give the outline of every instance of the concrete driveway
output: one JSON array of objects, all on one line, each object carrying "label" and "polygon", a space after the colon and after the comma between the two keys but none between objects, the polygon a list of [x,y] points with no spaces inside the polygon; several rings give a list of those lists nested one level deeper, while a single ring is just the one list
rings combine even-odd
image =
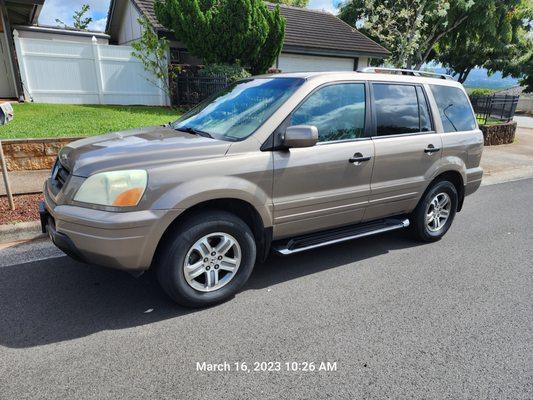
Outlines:
[{"label": "concrete driveway", "polygon": [[[165,298],[149,275],[135,279],[123,273],[77,263],[59,254],[49,243],[43,242],[0,250],[0,399],[74,398],[91,399],[356,399],[532,399],[533,254],[533,180],[524,180],[485,187],[469,198],[447,236],[438,243],[422,245],[398,233],[351,242],[287,258],[271,257],[265,264],[257,266],[246,289],[226,304],[201,311],[179,308]],[[281,371],[237,372],[235,362],[253,369],[255,362],[280,362]],[[197,363],[229,363],[231,370],[222,372],[197,371]],[[303,371],[303,362],[336,366],[332,371]],[[287,370],[286,363],[301,363]]]},{"label": "concrete driveway", "polygon": [[484,148],[481,164],[484,170],[483,184],[490,184],[499,183],[511,180],[527,178],[533,177],[533,117],[529,116],[515,116],[518,126],[515,142],[507,145],[489,146]]},{"label": "concrete driveway", "polygon": [[533,116],[531,115],[522,114],[518,115],[515,115],[514,119],[517,123],[519,127],[533,129]]}]

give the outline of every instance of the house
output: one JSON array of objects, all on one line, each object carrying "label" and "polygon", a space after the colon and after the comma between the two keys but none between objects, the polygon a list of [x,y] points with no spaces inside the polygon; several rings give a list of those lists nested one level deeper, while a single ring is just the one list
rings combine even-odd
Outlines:
[{"label": "house", "polygon": [[23,90],[17,63],[16,59],[14,43],[12,35],[12,25],[17,24],[23,24],[30,25],[36,23],[43,4],[45,0],[0,0],[0,99],[12,99],[14,98],[23,99]]},{"label": "house", "polygon": [[[387,50],[367,37],[332,14],[327,12],[281,5],[281,14],[286,20],[286,30],[285,39],[282,51],[274,67],[286,72],[344,70],[355,70],[368,66],[370,58],[383,59],[390,54]],[[106,33],[111,36],[111,43],[118,44],[128,44],[138,39],[141,34],[141,27],[137,20],[141,17],[147,18],[157,32],[169,38],[171,46],[171,59],[173,63],[182,64],[202,64],[201,60],[188,53],[186,46],[176,38],[158,22],[154,12],[154,0],[111,0],[106,29]],[[268,7],[272,9],[275,5],[268,3]]]},{"label": "house", "polygon": [[65,41],[91,44],[94,36],[98,44],[108,44],[109,36],[101,32],[82,31],[69,28],[61,28],[37,25],[38,17],[45,0],[0,0],[0,99],[17,99],[22,102],[25,98],[25,88],[27,93],[28,82],[23,81],[20,69],[20,59],[23,55],[17,54],[13,32],[17,32],[19,38],[55,41]]}]

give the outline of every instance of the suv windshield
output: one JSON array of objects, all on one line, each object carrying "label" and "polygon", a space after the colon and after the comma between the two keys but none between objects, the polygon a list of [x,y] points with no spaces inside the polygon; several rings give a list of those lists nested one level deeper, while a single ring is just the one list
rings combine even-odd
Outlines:
[{"label": "suv windshield", "polygon": [[236,141],[244,139],[249,136],[267,120],[295,91],[305,80],[298,78],[260,78],[240,81],[233,84],[191,110],[171,125],[174,129],[207,136],[223,140]]}]

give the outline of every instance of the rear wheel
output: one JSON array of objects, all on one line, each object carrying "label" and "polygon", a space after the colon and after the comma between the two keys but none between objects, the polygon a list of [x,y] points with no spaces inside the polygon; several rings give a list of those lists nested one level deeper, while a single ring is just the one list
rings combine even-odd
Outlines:
[{"label": "rear wheel", "polygon": [[256,256],[256,247],[253,235],[247,224],[233,214],[222,211],[212,211],[189,218],[167,242],[162,249],[158,258],[157,273],[158,279],[163,289],[173,300],[182,305],[192,307],[200,307],[212,305],[226,300],[233,296],[247,281],[253,269]]},{"label": "rear wheel", "polygon": [[450,227],[456,214],[458,203],[458,195],[455,186],[449,181],[444,180],[434,183],[421,200],[412,215],[412,222],[413,232],[416,238],[422,241],[429,242],[440,240],[446,233]]}]

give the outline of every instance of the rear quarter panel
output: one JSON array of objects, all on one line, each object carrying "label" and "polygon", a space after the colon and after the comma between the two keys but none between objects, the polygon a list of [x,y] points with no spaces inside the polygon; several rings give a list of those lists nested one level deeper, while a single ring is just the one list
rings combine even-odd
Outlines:
[{"label": "rear quarter panel", "polygon": [[428,96],[434,117],[436,129],[440,133],[442,138],[443,152],[442,157],[437,165],[435,165],[433,170],[428,171],[428,178],[432,179],[442,173],[448,171],[458,171],[461,175],[465,186],[481,180],[483,172],[480,166],[483,147],[483,135],[477,126],[475,130],[470,131],[448,132],[444,132],[443,125],[440,116],[439,110],[431,90],[430,85],[425,85]]}]

